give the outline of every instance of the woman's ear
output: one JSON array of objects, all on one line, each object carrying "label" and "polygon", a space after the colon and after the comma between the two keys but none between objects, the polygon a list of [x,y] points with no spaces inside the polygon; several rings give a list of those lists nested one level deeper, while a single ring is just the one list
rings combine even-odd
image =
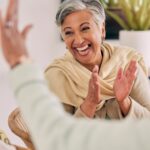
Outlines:
[{"label": "woman's ear", "polygon": [[105,24],[105,20],[102,24],[102,29],[101,27],[102,35],[102,39],[104,40],[106,36],[106,31]]},{"label": "woman's ear", "polygon": [[64,41],[64,38],[61,26],[59,29],[60,36],[62,41]]},{"label": "woman's ear", "polygon": [[60,35],[62,41],[64,41],[63,37],[64,36]]},{"label": "woman's ear", "polygon": [[63,34],[60,30],[60,36],[62,41],[64,41]]}]

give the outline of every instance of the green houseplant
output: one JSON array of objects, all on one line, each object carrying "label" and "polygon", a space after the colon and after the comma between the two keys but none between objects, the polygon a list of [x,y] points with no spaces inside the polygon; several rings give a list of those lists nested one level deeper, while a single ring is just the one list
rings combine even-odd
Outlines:
[{"label": "green houseplant", "polygon": [[[150,10],[150,0],[100,0],[104,5],[107,15],[108,15],[114,19],[123,29],[128,30],[146,30],[150,29],[150,16],[149,18]],[[116,12],[111,10],[114,8],[115,10],[116,8],[120,10],[120,13],[116,13]]]},{"label": "green houseplant", "polygon": [[119,42],[120,44],[132,47],[138,50],[144,57],[146,63],[149,68],[150,68],[150,46],[149,42],[150,36],[150,0],[100,0],[101,3],[103,3],[105,10],[107,15],[113,18],[123,29],[124,30],[119,31]]}]

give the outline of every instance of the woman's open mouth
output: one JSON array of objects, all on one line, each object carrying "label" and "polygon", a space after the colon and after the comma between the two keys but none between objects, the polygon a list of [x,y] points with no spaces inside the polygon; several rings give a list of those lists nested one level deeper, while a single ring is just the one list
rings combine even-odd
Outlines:
[{"label": "woman's open mouth", "polygon": [[77,50],[79,54],[83,56],[88,54],[90,50],[89,48],[91,47],[91,44],[89,44],[82,47],[78,48],[75,49]]}]

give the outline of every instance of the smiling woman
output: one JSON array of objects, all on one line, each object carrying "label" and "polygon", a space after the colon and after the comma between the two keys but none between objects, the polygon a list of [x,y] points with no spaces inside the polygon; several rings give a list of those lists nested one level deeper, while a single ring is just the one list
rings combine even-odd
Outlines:
[{"label": "smiling woman", "polygon": [[[104,8],[98,0],[75,0],[77,1],[67,0],[62,3],[56,15],[56,22],[60,30],[63,39],[67,48],[66,54],[61,58],[54,60],[55,61],[46,68],[45,74],[50,90],[54,92],[60,99],[63,104],[66,111],[77,117],[88,117],[92,118],[96,117],[100,118],[119,119],[128,116],[136,118],[150,117],[150,99],[149,84],[147,78],[147,71],[142,56],[130,48],[124,47],[117,47],[105,42],[104,41],[106,32],[105,31],[105,15]],[[115,80],[116,76],[120,80]],[[137,75],[135,75],[136,69],[137,71]],[[135,80],[133,85],[134,78]]]},{"label": "smiling woman", "polygon": [[96,65],[100,65],[102,58],[100,49],[103,38],[104,40],[105,34],[105,30],[104,25],[102,20],[99,24],[99,26],[97,26],[96,22],[93,20],[92,15],[89,11],[82,10],[75,13],[73,13],[66,17],[61,27],[62,35],[62,36],[67,47],[75,59],[79,61],[81,64],[87,68],[92,71],[93,67]]}]

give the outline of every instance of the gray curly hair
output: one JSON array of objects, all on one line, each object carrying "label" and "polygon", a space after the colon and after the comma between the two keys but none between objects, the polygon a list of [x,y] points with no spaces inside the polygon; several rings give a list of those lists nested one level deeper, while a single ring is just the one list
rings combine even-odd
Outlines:
[{"label": "gray curly hair", "polygon": [[100,22],[105,21],[105,17],[106,18],[104,9],[102,5],[99,1],[100,0],[65,0],[60,6],[57,12],[56,17],[56,22],[57,26],[61,26],[63,23],[65,18],[70,14],[74,12],[84,10],[88,10],[92,14],[94,18],[96,23],[98,24]]}]

